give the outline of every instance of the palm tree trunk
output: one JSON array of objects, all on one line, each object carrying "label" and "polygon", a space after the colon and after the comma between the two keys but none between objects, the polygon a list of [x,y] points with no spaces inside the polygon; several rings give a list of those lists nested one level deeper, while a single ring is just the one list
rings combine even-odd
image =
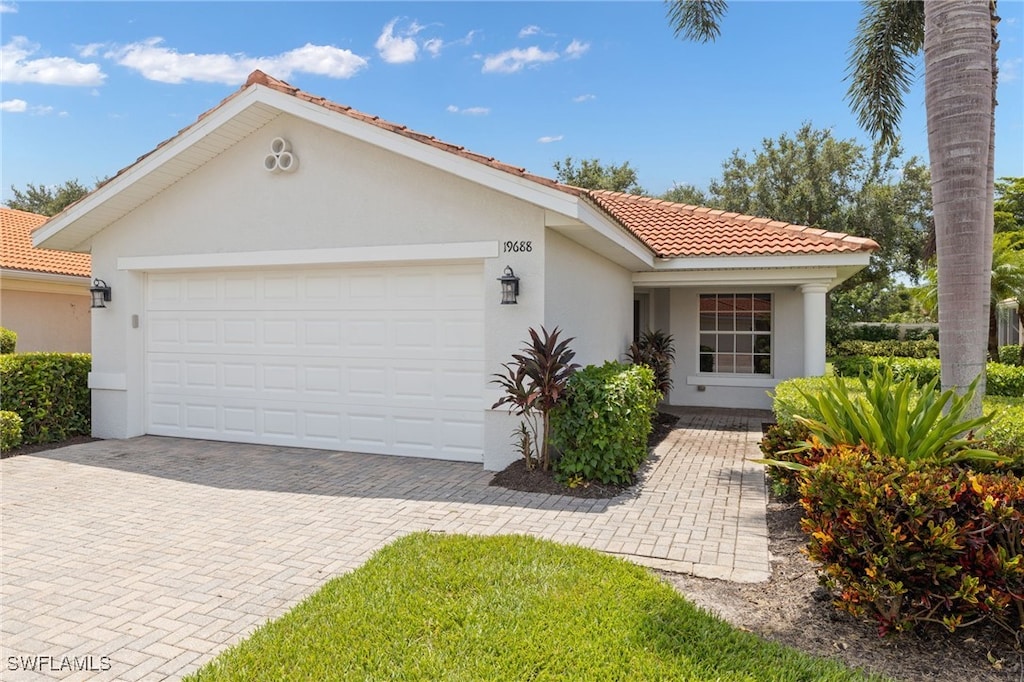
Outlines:
[{"label": "palm tree trunk", "polygon": [[989,190],[992,170],[993,92],[993,66],[992,7],[988,0],[935,0],[925,3],[925,89],[938,265],[938,302],[943,388],[953,388],[962,394],[975,378],[982,377],[971,412],[980,414],[984,383],[990,292],[993,196]]}]

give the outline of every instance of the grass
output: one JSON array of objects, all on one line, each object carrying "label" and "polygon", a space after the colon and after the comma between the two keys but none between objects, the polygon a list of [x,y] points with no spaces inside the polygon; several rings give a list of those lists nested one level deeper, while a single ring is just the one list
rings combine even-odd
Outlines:
[{"label": "grass", "polygon": [[196,680],[698,680],[860,680],[868,678],[837,663],[821,660],[759,639],[697,609],[647,570],[597,552],[522,536],[476,537],[419,533],[407,536],[378,551],[361,569],[334,580],[279,619],[269,623],[187,679]]}]

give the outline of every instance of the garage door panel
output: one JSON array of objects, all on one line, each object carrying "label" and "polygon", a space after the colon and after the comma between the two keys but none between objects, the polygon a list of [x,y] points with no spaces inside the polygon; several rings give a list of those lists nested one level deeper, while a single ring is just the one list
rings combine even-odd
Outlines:
[{"label": "garage door panel", "polygon": [[482,461],[484,392],[482,268],[478,265],[317,269],[296,271],[156,274],[148,276],[145,314],[148,430],[154,434]]}]

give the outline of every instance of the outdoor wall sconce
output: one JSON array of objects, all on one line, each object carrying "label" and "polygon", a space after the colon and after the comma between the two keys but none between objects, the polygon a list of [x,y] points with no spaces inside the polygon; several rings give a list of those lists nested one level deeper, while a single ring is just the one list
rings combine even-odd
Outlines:
[{"label": "outdoor wall sconce", "polygon": [[94,279],[93,285],[90,289],[92,299],[91,308],[94,309],[106,308],[105,302],[111,301],[111,287],[106,284],[106,282],[100,279]]},{"label": "outdoor wall sconce", "polygon": [[503,277],[497,278],[501,282],[502,294],[501,304],[517,304],[517,297],[519,294],[519,286],[520,278],[516,276],[513,270],[510,266],[505,266]]}]

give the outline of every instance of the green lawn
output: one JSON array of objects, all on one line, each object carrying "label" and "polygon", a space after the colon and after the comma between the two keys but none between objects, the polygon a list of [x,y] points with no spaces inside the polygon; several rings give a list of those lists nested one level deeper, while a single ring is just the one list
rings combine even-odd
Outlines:
[{"label": "green lawn", "polygon": [[867,678],[844,667],[765,642],[697,609],[645,569],[596,552],[522,536],[474,537],[424,534],[410,535],[378,551],[361,569],[332,581],[280,619],[269,623],[187,679],[198,680],[737,680],[859,680]]}]

